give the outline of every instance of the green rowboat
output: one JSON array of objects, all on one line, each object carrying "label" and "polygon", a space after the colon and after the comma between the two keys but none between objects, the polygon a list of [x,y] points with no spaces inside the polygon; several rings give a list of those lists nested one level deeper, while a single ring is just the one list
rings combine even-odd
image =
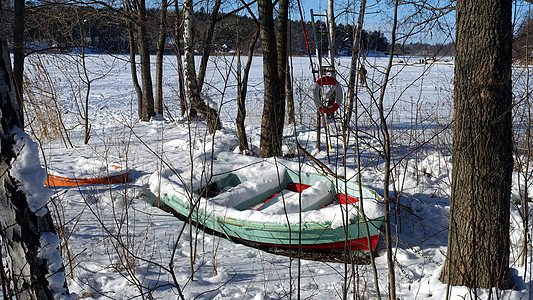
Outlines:
[{"label": "green rowboat", "polygon": [[[260,247],[273,247],[290,250],[297,248],[313,251],[341,252],[348,250],[365,256],[376,248],[383,218],[372,209],[381,203],[381,198],[376,192],[369,188],[344,179],[286,168],[278,168],[274,171],[259,173],[238,171],[225,173],[214,177],[216,180],[207,184],[201,184],[195,188],[186,188],[178,182],[166,181],[159,187],[162,201],[180,215],[203,229],[220,234],[233,241]],[[372,217],[361,213],[362,201],[366,210],[370,207]]]}]

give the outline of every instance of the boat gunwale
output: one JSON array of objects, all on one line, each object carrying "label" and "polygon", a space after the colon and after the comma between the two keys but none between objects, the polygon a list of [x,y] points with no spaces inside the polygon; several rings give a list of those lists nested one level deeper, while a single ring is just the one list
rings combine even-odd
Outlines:
[{"label": "boat gunwale", "polygon": [[[330,221],[322,223],[320,222],[308,222],[287,224],[283,224],[274,222],[270,222],[247,220],[230,217],[217,216],[216,214],[208,212],[202,208],[196,207],[193,212],[197,216],[191,215],[190,218],[194,220],[202,218],[206,221],[202,222],[207,226],[208,222],[213,223],[217,222],[227,225],[236,226],[244,229],[261,230],[285,232],[291,232],[300,231],[304,232],[319,231],[330,229],[334,231],[340,228],[358,226],[366,221],[359,217],[352,218],[351,220],[357,218],[357,222],[352,222],[346,226],[337,227],[333,228]],[[166,194],[162,197],[169,199],[171,203],[175,203],[179,205],[185,210],[190,213],[190,206],[177,196],[170,196]],[[368,223],[383,222],[384,217],[379,217],[374,219],[366,218]],[[166,203],[168,204],[179,212],[179,209],[177,209],[167,202]],[[172,197],[178,200],[179,201],[172,201]],[[295,227],[298,229],[291,229]],[[343,205],[339,203],[338,205]]]},{"label": "boat gunwale", "polygon": [[[278,193],[286,188],[289,183],[306,184],[312,186],[320,180],[308,179],[314,177],[322,178],[331,184],[330,190],[334,196],[341,194],[355,198],[359,201],[359,195],[354,195],[359,191],[359,187],[365,193],[369,194],[373,197],[364,197],[363,201],[374,200],[381,200],[383,197],[371,188],[365,185],[359,184],[347,179],[341,179],[328,175],[309,172],[304,171],[299,173],[297,171],[287,168],[281,172],[281,179],[279,179],[279,185],[267,191]],[[200,191],[210,184],[215,184],[220,191],[218,195],[225,193],[222,188],[229,187],[234,188],[246,182],[250,182],[260,177],[258,176],[249,177],[233,172],[226,172],[219,179],[206,183],[199,187],[193,189],[193,194],[207,202],[217,196],[209,197],[202,196]],[[235,209],[239,211],[247,211],[252,206],[242,207],[242,203],[238,203],[232,206],[225,206],[212,202],[214,206],[225,207],[231,209]],[[326,208],[331,205],[336,205],[334,201],[321,208],[311,209],[300,212],[317,211]],[[238,181],[237,185],[229,184],[236,178]],[[251,205],[262,202],[260,200]],[[265,190],[260,193],[265,193]]]},{"label": "boat gunwale", "polygon": [[[210,222],[220,222],[235,226],[243,227],[265,229],[265,226],[280,228],[275,230],[290,230],[286,227],[299,226],[300,223],[294,223],[288,224],[284,222],[268,221],[247,220],[243,218],[227,217],[216,208],[237,210],[243,212],[249,209],[240,209],[236,208],[240,203],[230,206],[224,206],[208,200],[217,196],[209,197],[200,196],[201,190],[209,185],[216,184],[220,191],[218,195],[224,193],[223,187],[235,187],[241,184],[258,178],[258,176],[250,177],[234,172],[228,172],[222,177],[209,183],[204,184],[198,188],[192,189],[194,198],[198,196],[196,204],[190,202],[181,198],[179,194],[171,193],[165,193],[163,197],[168,197],[171,202],[181,203],[181,206],[190,213],[190,206],[194,207],[194,213]],[[291,169],[286,169],[282,171],[284,175],[281,181],[282,185],[270,190],[283,189],[288,183],[313,184],[319,181],[315,178],[323,178],[327,180],[332,184],[331,189],[337,193],[358,198],[360,197],[354,195],[360,186],[366,193],[371,195],[366,201],[378,200],[383,199],[377,192],[367,186],[358,184],[352,181],[345,179],[340,180],[327,175],[309,172],[303,172],[299,173]],[[306,221],[302,223],[302,230],[322,230],[325,228],[330,228],[334,230],[340,227],[346,227],[345,225],[332,227],[332,221],[319,222],[315,221]],[[372,221],[383,222],[383,216],[372,218],[359,216],[355,215],[350,218],[348,226],[353,225],[359,225],[364,222]],[[325,209],[334,209],[338,207],[342,207],[345,203],[336,203],[332,202],[324,207],[307,211],[311,213]],[[300,212],[285,214],[266,214],[266,216],[273,217],[300,213]],[[211,206],[211,211],[201,207],[205,205]],[[219,185],[220,181],[227,185]],[[233,179],[238,179],[236,184]],[[171,198],[177,198],[173,201]]]}]

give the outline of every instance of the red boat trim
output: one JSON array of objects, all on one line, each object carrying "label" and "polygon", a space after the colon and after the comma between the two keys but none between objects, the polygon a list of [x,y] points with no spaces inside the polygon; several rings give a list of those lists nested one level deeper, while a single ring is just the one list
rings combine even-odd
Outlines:
[{"label": "red boat trim", "polygon": [[[340,251],[344,251],[345,245],[345,241],[341,241],[337,242],[330,243],[312,244],[301,244],[302,249],[311,250],[323,250]],[[368,242],[368,237],[363,237],[357,239],[349,240],[347,244],[349,250],[357,252],[360,251],[369,251]],[[273,247],[289,249],[294,249],[299,247],[298,243],[289,245],[285,244],[276,244],[260,243],[256,244],[267,247]],[[371,242],[371,246],[372,252],[376,246],[379,239],[379,234],[370,237]]]},{"label": "red boat trim", "polygon": [[132,181],[132,177],[129,171],[127,171],[122,173],[115,175],[103,177],[89,178],[70,178],[49,174],[47,175],[46,185],[49,187],[73,187],[87,185],[113,184],[119,183],[123,183]]},{"label": "red boat trim", "polygon": [[288,190],[293,192],[302,193],[302,191],[312,186],[310,185],[298,183],[289,183],[286,188]]},{"label": "red boat trim", "polygon": [[357,198],[347,195],[340,193],[336,195],[336,197],[338,201],[342,204],[353,204],[358,202],[359,201]]},{"label": "red boat trim", "polygon": [[[288,250],[298,250],[299,244],[294,244],[289,245],[285,244],[279,244],[263,243],[244,239],[234,236],[230,236],[226,233],[222,231],[216,231],[199,223],[193,219],[189,219],[185,216],[179,213],[175,209],[170,209],[170,212],[179,219],[183,221],[191,221],[193,225],[201,228],[208,233],[227,238],[231,241],[237,243],[263,250],[269,251],[273,249]],[[345,241],[338,241],[340,242],[316,244],[302,244],[302,250],[305,250],[309,252],[328,253],[328,258],[333,253],[344,253]],[[368,237],[362,237],[348,241],[348,246],[351,251],[356,252],[373,252],[377,245],[379,238],[379,233],[370,237],[371,247],[372,251],[369,251],[368,242]]]},{"label": "red boat trim", "polygon": [[265,200],[264,199],[263,204],[256,208],[256,210],[258,210],[265,204],[270,200],[274,198],[278,193],[276,193],[274,194]]},{"label": "red boat trim", "polygon": [[[302,193],[302,191],[312,186],[310,185],[298,183],[290,183],[284,188],[286,189],[293,192]],[[263,201],[263,205],[265,204],[272,199],[279,193],[274,193],[273,195]],[[260,206],[255,209],[258,210],[263,206],[261,204]]]}]

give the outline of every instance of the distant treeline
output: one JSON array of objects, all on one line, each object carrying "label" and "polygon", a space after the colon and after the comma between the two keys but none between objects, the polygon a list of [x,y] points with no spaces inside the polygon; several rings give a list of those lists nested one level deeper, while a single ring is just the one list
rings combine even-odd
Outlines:
[{"label": "distant treeline", "polygon": [[[128,34],[126,28],[126,21],[122,8],[100,7],[42,3],[28,1],[26,5],[26,29],[25,38],[27,52],[38,51],[71,51],[78,47],[85,47],[86,51],[120,53],[128,53]],[[247,46],[257,27],[254,21],[249,17],[236,14],[223,16],[215,26],[213,51],[223,53],[231,53],[240,48],[243,53],[247,51]],[[336,36],[335,46],[337,55],[351,55],[353,43],[353,25],[336,24]],[[301,21],[291,21],[288,27],[288,33],[292,55],[303,55],[307,53],[307,49],[303,31],[303,27]],[[363,31],[362,40],[362,51],[375,51],[384,53],[389,51],[390,45],[383,33],[379,31]],[[155,52],[159,26],[160,9],[147,9],[146,21],[151,53]],[[176,36],[181,43],[183,41],[181,29],[176,32],[177,16],[175,11],[171,9],[168,13],[168,27],[167,51],[172,52]],[[201,11],[196,13],[196,49],[202,49],[201,38],[205,33],[207,26],[208,14]],[[314,43],[311,23],[307,21],[306,26],[309,45],[314,54]],[[12,10],[8,6],[6,10],[12,25],[13,15]],[[258,53],[262,52],[259,41],[255,49]],[[320,32],[317,39],[320,44]],[[8,35],[12,42],[12,34]],[[323,25],[318,21],[317,26]],[[9,32],[13,26],[8,27]]]}]

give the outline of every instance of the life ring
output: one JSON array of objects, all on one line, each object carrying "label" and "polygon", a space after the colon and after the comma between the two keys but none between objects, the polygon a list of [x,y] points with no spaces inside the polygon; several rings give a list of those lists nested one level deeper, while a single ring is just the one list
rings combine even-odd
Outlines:
[{"label": "life ring", "polygon": [[343,92],[342,88],[336,79],[330,76],[324,76],[315,81],[315,86],[313,92],[313,98],[318,111],[318,112],[323,113],[329,115],[335,113],[339,109],[342,102],[343,96]]}]

